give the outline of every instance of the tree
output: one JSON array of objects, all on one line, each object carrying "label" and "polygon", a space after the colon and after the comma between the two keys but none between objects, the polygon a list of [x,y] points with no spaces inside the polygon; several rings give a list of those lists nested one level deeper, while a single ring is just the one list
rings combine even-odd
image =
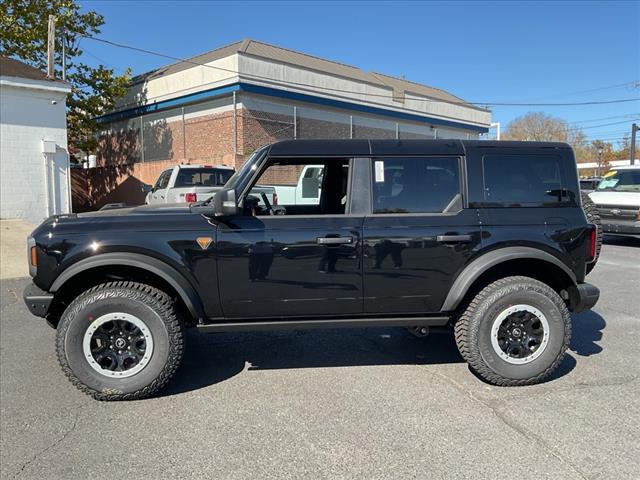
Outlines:
[{"label": "tree", "polygon": [[507,126],[503,136],[504,140],[546,141],[567,141],[568,126],[566,121],[552,117],[541,112],[530,112],[525,115],[512,120]]},{"label": "tree", "polygon": [[51,0],[43,1],[21,0],[3,0],[0,4],[0,54],[20,60],[42,70],[46,70],[47,36],[48,17],[53,14],[56,19],[56,40],[55,65],[56,77],[60,78],[62,61],[61,42],[65,42],[66,52],[66,79],[70,83],[72,90],[67,102],[68,141],[70,154],[74,156],[81,152],[89,153],[95,150],[99,125],[95,118],[114,108],[117,100],[125,94],[130,78],[130,68],[122,75],[114,75],[114,71],[104,66],[92,67],[80,61],[83,54],[80,44],[82,38],[100,34],[100,28],[104,23],[104,17],[94,11],[80,12],[80,6],[73,0]]},{"label": "tree", "polygon": [[578,158],[588,150],[588,144],[586,136],[580,127],[570,126],[566,120],[559,118],[553,117],[542,112],[529,112],[523,116],[516,118],[507,125],[503,138],[504,140],[547,141],[565,142],[570,144],[574,149]]},{"label": "tree", "polygon": [[615,152],[615,159],[621,160],[630,159],[631,149],[631,138],[629,133],[624,135],[622,141],[618,142],[619,148]]},{"label": "tree", "polygon": [[615,157],[612,144],[601,140],[593,140],[590,146],[593,153],[593,158],[597,165],[597,174],[601,175],[609,169],[609,161]]}]

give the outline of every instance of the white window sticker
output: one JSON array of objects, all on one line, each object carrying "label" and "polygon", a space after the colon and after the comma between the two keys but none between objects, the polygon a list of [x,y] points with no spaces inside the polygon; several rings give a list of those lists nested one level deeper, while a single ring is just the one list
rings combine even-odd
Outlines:
[{"label": "white window sticker", "polygon": [[384,176],[384,162],[382,161],[375,161],[375,182],[380,183],[384,182],[385,181]]}]

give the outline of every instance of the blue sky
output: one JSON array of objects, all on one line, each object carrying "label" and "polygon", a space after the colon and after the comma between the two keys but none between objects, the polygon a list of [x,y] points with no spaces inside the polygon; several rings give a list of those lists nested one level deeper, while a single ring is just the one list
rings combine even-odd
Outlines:
[{"label": "blue sky", "polygon": [[[473,102],[580,102],[640,98],[640,85],[620,85],[640,80],[640,2],[364,2],[276,2],[80,1],[83,8],[97,11],[107,18],[100,37],[182,58],[192,56],[244,38],[250,38],[356,66],[367,71],[375,71],[438,87]],[[628,103],[586,106],[492,107],[494,120],[506,125],[508,121],[529,111],[542,111],[580,124],[589,138],[620,139],[634,119],[640,123],[640,100]],[[90,63],[103,63],[121,70],[129,66],[137,74],[171,62],[157,57],[83,40],[82,45]],[[628,123],[598,126],[623,121]]]}]

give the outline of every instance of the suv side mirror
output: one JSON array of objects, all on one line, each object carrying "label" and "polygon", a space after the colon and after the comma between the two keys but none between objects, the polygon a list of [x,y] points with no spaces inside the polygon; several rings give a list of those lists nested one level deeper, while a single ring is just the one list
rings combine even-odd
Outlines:
[{"label": "suv side mirror", "polygon": [[146,194],[153,191],[153,187],[150,185],[146,184],[143,184],[142,183],[141,188],[142,193]]},{"label": "suv side mirror", "polygon": [[217,217],[231,217],[239,214],[239,209],[236,200],[235,190],[231,189],[222,189],[216,193],[213,200],[214,214]]}]

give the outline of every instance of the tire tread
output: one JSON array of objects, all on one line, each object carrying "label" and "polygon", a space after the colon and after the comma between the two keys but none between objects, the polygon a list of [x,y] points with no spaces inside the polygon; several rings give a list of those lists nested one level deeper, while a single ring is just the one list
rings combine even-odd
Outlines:
[{"label": "tire tread", "polygon": [[[512,276],[497,280],[483,288],[470,302],[455,324],[454,329],[455,340],[462,357],[477,374],[488,382],[498,386],[521,386],[539,383],[549,375],[559,366],[563,359],[571,337],[571,319],[569,311],[565,303],[553,289],[544,283],[526,276]],[[477,318],[479,310],[486,304],[491,304],[499,299],[502,290],[506,287],[513,287],[514,285],[537,291],[551,299],[559,309],[565,324],[565,334],[562,347],[556,358],[544,371],[537,375],[522,379],[512,379],[501,376],[488,367],[480,354],[477,341],[479,319]]]},{"label": "tire tread", "polygon": [[[58,361],[66,377],[81,391],[97,400],[103,401],[124,400],[136,400],[148,397],[154,394],[164,387],[174,375],[180,365],[184,352],[185,335],[183,323],[176,313],[175,303],[169,295],[161,290],[146,284],[130,281],[115,281],[97,285],[85,291],[70,304],[63,314],[57,329],[56,340],[56,348]],[[145,303],[161,317],[166,327],[169,338],[169,352],[166,364],[159,375],[151,383],[139,390],[128,393],[120,393],[105,391],[98,391],[88,387],[77,378],[69,366],[65,352],[65,337],[70,326],[79,311],[96,300],[96,294],[102,294],[104,298],[117,298],[122,296]]]}]

